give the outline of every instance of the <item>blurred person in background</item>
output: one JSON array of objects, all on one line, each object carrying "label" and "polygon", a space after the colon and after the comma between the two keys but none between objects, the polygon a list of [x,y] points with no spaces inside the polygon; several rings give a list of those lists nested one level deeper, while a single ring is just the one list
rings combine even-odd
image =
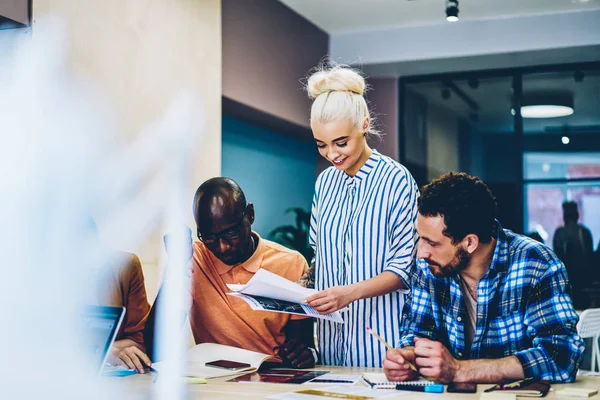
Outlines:
[{"label": "blurred person in background", "polygon": [[589,300],[583,290],[586,287],[592,273],[593,251],[593,245],[592,236],[590,230],[583,225],[578,223],[579,217],[579,213],[577,203],[571,201],[562,203],[564,226],[557,228],[554,235],[553,246],[554,251],[565,265],[567,270],[572,289],[572,297],[576,309],[584,309],[589,305]]}]

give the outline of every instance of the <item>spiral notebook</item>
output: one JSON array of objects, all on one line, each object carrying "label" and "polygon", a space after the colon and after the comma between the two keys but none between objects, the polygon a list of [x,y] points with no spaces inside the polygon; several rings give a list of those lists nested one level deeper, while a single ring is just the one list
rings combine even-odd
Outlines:
[{"label": "spiral notebook", "polygon": [[423,378],[416,380],[410,381],[398,382],[388,381],[384,373],[364,373],[362,377],[363,381],[372,388],[379,389],[396,389],[396,385],[424,386],[428,385],[435,384],[435,382],[427,380]]}]

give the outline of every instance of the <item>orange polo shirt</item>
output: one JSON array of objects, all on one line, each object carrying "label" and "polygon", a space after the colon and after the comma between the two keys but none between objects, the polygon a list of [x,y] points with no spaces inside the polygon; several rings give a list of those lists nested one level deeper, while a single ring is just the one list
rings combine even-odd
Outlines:
[{"label": "orange polo shirt", "polygon": [[261,238],[253,232],[257,247],[253,255],[246,262],[231,266],[222,263],[200,241],[193,244],[193,256],[191,268],[191,287],[192,303],[190,313],[190,323],[196,344],[207,342],[228,345],[268,354],[274,354],[274,347],[283,344],[285,340],[284,328],[290,319],[305,318],[301,316],[281,313],[252,310],[248,304],[241,299],[226,295],[230,291],[225,284],[246,284],[261,267],[294,282],[304,274],[308,267],[306,261],[301,254],[278,244]]}]

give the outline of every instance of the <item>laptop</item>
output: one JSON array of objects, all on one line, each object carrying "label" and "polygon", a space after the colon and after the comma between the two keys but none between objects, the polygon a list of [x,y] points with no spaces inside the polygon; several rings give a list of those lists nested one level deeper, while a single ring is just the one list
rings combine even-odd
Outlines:
[{"label": "laptop", "polygon": [[89,355],[94,367],[98,374],[102,374],[111,347],[116,337],[125,314],[125,307],[101,306],[86,306],[84,311],[83,320],[83,328],[87,335],[86,346]]}]

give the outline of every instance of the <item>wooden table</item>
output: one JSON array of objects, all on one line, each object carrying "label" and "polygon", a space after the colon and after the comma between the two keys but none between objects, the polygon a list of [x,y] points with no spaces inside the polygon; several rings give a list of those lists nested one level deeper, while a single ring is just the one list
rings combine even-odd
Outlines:
[{"label": "wooden table", "polygon": [[[310,385],[250,383],[225,382],[233,377],[210,379],[207,384],[186,385],[188,399],[202,399],[217,400],[226,399],[245,400],[262,399],[269,395],[306,389],[321,389],[329,385]],[[152,399],[153,387],[157,384],[153,383],[154,375],[150,374],[135,375],[124,378],[103,378],[110,387],[119,392],[120,398],[135,399]],[[387,398],[408,400],[417,399],[478,399],[483,390],[493,385],[485,384],[479,384],[477,394],[463,394],[445,393],[441,394],[414,392],[398,392],[396,396]],[[544,399],[558,399],[567,400],[568,397],[556,396],[556,390],[568,387],[579,388],[600,389],[600,376],[580,376],[574,384],[552,384],[553,389]],[[382,372],[382,370],[373,369],[321,366],[314,370],[326,370],[338,374],[359,375],[365,372]],[[600,395],[595,395],[591,398],[600,400]],[[528,399],[523,396],[518,399]]]}]

